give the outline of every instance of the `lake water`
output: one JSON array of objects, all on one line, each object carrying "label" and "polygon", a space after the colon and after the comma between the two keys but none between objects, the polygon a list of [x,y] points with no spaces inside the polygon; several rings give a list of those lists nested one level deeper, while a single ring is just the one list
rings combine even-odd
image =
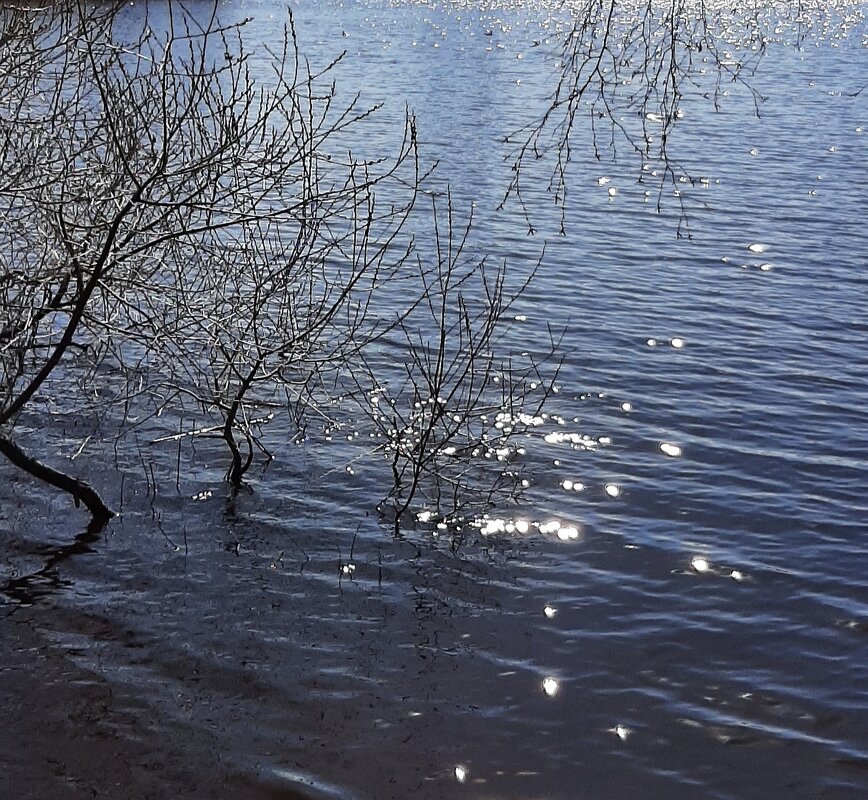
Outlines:
[{"label": "lake water", "polygon": [[[510,341],[528,349],[545,345],[547,325],[564,332],[565,359],[546,419],[526,442],[527,495],[519,506],[499,509],[460,536],[422,524],[396,538],[375,512],[384,475],[352,442],[277,446],[277,460],[232,501],[205,446],[191,456],[195,470],[175,489],[174,446],[127,446],[115,474],[83,456],[84,468],[122,514],[101,534],[89,534],[65,502],[2,465],[0,749],[0,795],[9,797],[470,798],[558,799],[861,798],[868,796],[868,181],[868,65],[863,4],[837,7],[771,42],[749,83],[764,98],[757,113],[748,87],[727,83],[717,111],[707,97],[712,72],[687,86],[669,152],[695,182],[661,186],[623,144],[596,157],[587,123],[576,122],[565,217],[543,190],[551,159],[527,165],[526,214],[514,201],[497,210],[511,176],[505,137],[545,110],[566,14],[543,3],[347,3],[302,2],[293,7],[302,52],[321,65],[346,48],[337,76],[340,90],[386,106],[360,130],[359,149],[386,150],[399,134],[406,103],[416,113],[423,160],[440,162],[429,188],[451,188],[457,209],[476,205],[471,247],[525,276],[546,244],[538,276],[516,307]],[[285,13],[276,3],[226,3],[226,18],[252,17],[251,36],[268,40]],[[28,421],[59,448],[83,438],[86,425],[49,413]],[[171,477],[152,489],[147,462]],[[529,522],[526,534],[504,529],[516,518]]]}]

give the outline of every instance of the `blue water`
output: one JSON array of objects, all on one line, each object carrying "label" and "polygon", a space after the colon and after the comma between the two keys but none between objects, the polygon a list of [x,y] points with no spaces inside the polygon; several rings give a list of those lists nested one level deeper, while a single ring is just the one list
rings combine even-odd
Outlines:
[{"label": "blue water", "polygon": [[[715,111],[702,76],[686,92],[670,146],[688,182],[677,199],[622,143],[596,158],[586,119],[576,124],[564,212],[544,192],[552,158],[528,164],[526,206],[500,204],[510,178],[508,135],[540,114],[555,74],[562,12],[543,7],[315,2],[293,6],[302,49],[317,64],[347,48],[336,75],[342,91],[385,107],[367,126],[358,146],[386,152],[399,136],[406,102],[417,118],[423,160],[439,163],[428,188],[452,191],[456,209],[476,204],[471,248],[523,277],[546,249],[536,279],[517,304],[507,345],[544,349],[548,326],[563,333],[564,361],[546,419],[526,441],[527,494],[520,505],[492,510],[491,519],[529,521],[528,533],[449,535],[424,524],[396,539],[374,512],[384,472],[349,443],[277,447],[277,459],[236,501],[229,501],[207,443],[193,453],[197,470],[175,491],[173,447],[145,449],[145,459],[172,477],[154,493],[135,454],[120,457],[125,482],[107,493],[125,512],[106,532],[69,553],[62,544],[82,527],[63,503],[10,472],[1,515],[8,576],[36,576],[2,610],[14,680],[50,687],[44,698],[4,697],[3,708],[48,719],[41,730],[0,745],[0,766],[18,776],[26,750],[34,797],[81,797],[115,779],[128,783],[121,796],[239,797],[454,798],[862,798],[868,796],[868,313],[868,106],[864,6],[849,6],[857,25],[846,38],[814,29],[801,44],[772,42],[748,83],[765,99],[757,107],[748,86],[731,85]],[[45,766],[76,737],[125,763],[106,776],[73,747],[63,773]],[[225,14],[252,15],[251,32],[266,39],[283,11],[267,3],[228,3]],[[78,734],[57,710],[78,707]],[[557,434],[587,434],[595,444],[575,445]],[[551,520],[578,533],[563,542]]]}]

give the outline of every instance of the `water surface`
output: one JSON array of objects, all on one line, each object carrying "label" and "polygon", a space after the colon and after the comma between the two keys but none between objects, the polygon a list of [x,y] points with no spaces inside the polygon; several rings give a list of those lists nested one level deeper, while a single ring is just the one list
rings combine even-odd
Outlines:
[{"label": "water surface", "polygon": [[[565,12],[544,7],[316,2],[293,7],[302,48],[316,64],[348,50],[337,75],[347,93],[386,107],[365,129],[365,148],[389,150],[408,104],[417,115],[423,158],[440,162],[429,189],[451,188],[457,209],[476,202],[472,247],[524,276],[547,245],[538,277],[518,305],[511,339],[518,347],[544,347],[547,326],[564,329],[565,360],[547,417],[526,442],[527,497],[458,534],[421,523],[398,539],[375,512],[386,472],[345,434],[302,447],[273,432],[276,461],[233,500],[222,484],[222,454],[199,443],[178,491],[172,478],[153,489],[141,463],[174,477],[174,446],[129,445],[117,455],[117,481],[94,456],[84,467],[123,513],[102,535],[90,535],[64,502],[2,466],[2,667],[0,765],[15,797],[594,798],[863,798],[868,792],[868,560],[865,544],[868,420],[866,168],[868,164],[865,28],[858,5],[848,36],[833,21],[769,46],[749,82],[765,99],[758,114],[749,89],[732,84],[716,111],[700,78],[686,93],[671,145],[688,181],[679,200],[623,148],[595,159],[586,125],[576,130],[563,237],[560,211],[542,189],[550,161],[529,166],[528,218],[515,202],[498,211],[510,175],[506,137],[545,108]],[[31,420],[63,454],[87,435],[87,422],[65,419],[46,404]],[[267,40],[283,8],[266,3],[227,3],[224,14],[254,17],[250,30]]]}]

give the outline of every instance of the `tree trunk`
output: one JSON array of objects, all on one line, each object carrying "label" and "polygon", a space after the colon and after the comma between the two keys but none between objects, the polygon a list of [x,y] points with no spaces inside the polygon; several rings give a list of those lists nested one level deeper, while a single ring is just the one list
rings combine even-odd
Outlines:
[{"label": "tree trunk", "polygon": [[42,463],[29,455],[12,440],[4,435],[0,435],[0,452],[19,468],[36,478],[66,492],[72,496],[77,507],[82,502],[91,514],[95,523],[103,525],[115,514],[105,504],[97,492],[86,482],[62,472]]}]

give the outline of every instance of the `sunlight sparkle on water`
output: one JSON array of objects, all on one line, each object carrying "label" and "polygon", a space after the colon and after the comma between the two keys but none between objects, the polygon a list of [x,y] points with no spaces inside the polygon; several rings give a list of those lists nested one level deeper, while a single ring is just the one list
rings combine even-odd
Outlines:
[{"label": "sunlight sparkle on water", "polygon": [[608,444],[612,440],[606,441],[606,437],[595,439],[589,435],[569,432],[554,431],[547,434],[543,437],[545,442],[549,444],[570,443],[575,449],[594,450],[600,445]]},{"label": "sunlight sparkle on water", "polygon": [[691,565],[694,570],[699,573],[707,573],[710,569],[710,564],[708,560],[701,556],[694,556],[691,562]]},{"label": "sunlight sparkle on water", "polygon": [[[495,422],[504,425],[516,425],[518,424],[531,427],[536,427],[544,424],[545,420],[545,415],[533,415],[522,412],[517,415],[513,415],[507,412],[499,412],[495,418]],[[535,388],[536,384],[532,384],[531,388]]]},{"label": "sunlight sparkle on water", "polygon": [[500,519],[490,519],[481,528],[481,533],[484,535],[489,535],[499,533],[505,533],[507,524],[506,520]]},{"label": "sunlight sparkle on water", "polygon": [[611,728],[606,731],[615,734],[622,741],[626,741],[628,737],[632,734],[633,730],[623,724],[619,724]]},{"label": "sunlight sparkle on water", "polygon": [[503,533],[511,534],[516,533],[523,534],[527,533],[530,528],[530,524],[527,520],[523,519],[510,520],[501,518],[484,518],[474,523],[480,527],[480,532],[484,535],[489,535]]},{"label": "sunlight sparkle on water", "polygon": [[557,536],[561,541],[568,541],[577,540],[579,537],[579,531],[577,527],[573,526],[563,526],[558,529]]}]

